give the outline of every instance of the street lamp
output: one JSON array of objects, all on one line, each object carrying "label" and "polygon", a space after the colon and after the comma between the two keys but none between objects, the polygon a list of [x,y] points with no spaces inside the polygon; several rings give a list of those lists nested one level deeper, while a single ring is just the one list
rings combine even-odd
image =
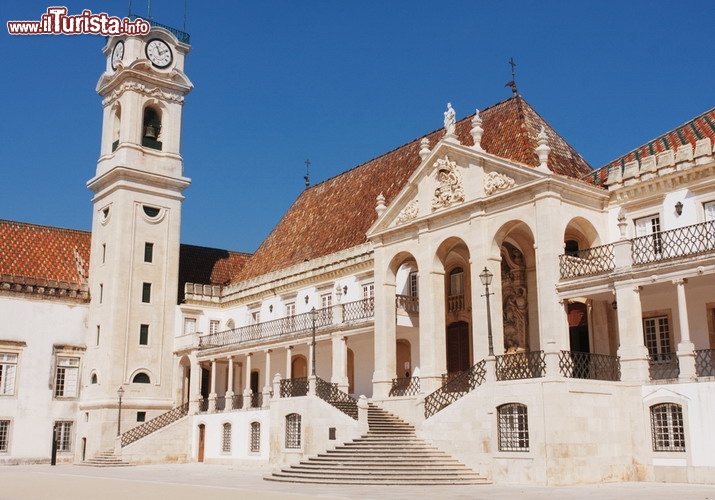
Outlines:
[{"label": "street lamp", "polygon": [[485,292],[484,296],[486,301],[487,321],[488,331],[488,343],[489,353],[488,353],[490,357],[494,356],[492,328],[490,309],[490,303],[489,296],[494,294],[489,292],[489,286],[492,281],[493,275],[486,266],[479,276],[483,285],[485,286]]},{"label": "street lamp", "polygon": [[314,306],[313,306],[310,312],[310,314],[312,321],[312,360],[311,375],[314,377],[316,374],[315,366],[316,362],[316,343],[315,339],[316,329],[316,321],[318,314],[318,312]]},{"label": "street lamp", "polygon": [[117,432],[117,436],[121,436],[121,415],[122,397],[124,393],[124,389],[120,386],[118,390],[117,389],[118,401],[118,415]]}]

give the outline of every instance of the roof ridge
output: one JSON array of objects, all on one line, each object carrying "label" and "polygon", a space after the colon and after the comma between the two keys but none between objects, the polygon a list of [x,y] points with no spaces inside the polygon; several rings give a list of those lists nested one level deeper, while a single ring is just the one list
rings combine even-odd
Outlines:
[{"label": "roof ridge", "polygon": [[15,221],[4,219],[0,219],[0,224],[6,224],[23,226],[41,228],[71,232],[83,234],[90,234],[91,236],[91,231],[71,228],[67,228],[63,227],[32,223],[21,221]]}]

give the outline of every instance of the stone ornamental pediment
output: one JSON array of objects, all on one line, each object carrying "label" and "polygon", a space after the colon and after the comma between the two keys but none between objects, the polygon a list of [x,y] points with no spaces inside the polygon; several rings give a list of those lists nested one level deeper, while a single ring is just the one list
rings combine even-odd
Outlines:
[{"label": "stone ornamental pediment", "polygon": [[457,170],[456,162],[452,161],[445,154],[445,157],[436,161],[433,166],[437,169],[436,179],[439,186],[435,190],[434,197],[432,200],[432,209],[446,208],[450,206],[464,201],[464,191],[461,176]]},{"label": "stone ornamental pediment", "polygon": [[515,184],[515,180],[507,175],[497,172],[489,172],[484,179],[484,190],[486,195],[490,195],[496,192],[506,190],[514,186]]},{"label": "stone ornamental pediment", "polygon": [[408,203],[398,215],[396,219],[396,224],[402,224],[410,221],[414,219],[418,216],[418,200],[414,199]]}]

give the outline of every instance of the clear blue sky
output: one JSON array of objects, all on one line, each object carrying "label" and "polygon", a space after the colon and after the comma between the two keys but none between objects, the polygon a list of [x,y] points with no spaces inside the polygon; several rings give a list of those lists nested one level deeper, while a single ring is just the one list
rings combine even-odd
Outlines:
[{"label": "clear blue sky", "polygon": [[[450,101],[460,118],[510,97],[510,57],[515,58],[519,93],[595,168],[715,106],[713,87],[715,80],[711,38],[715,1],[682,1],[677,3],[658,0],[544,1],[300,0],[208,1],[188,0],[186,29],[191,35],[192,52],[188,55],[186,72],[196,87],[185,102],[183,142],[186,175],[194,180],[184,203],[182,243],[253,252],[304,188],[305,160],[310,158],[312,183],[324,180],[442,126],[442,114]],[[0,107],[0,218],[86,230],[91,228],[91,193],[84,184],[94,175],[99,149],[102,104],[94,89],[105,64],[101,36],[9,36],[6,20],[38,20],[50,5],[66,5],[71,15],[86,10],[124,16],[128,10],[128,0],[72,1],[2,0]],[[184,0],[152,0],[151,13],[155,21],[182,28]],[[146,15],[148,0],[133,0],[134,13]]]}]

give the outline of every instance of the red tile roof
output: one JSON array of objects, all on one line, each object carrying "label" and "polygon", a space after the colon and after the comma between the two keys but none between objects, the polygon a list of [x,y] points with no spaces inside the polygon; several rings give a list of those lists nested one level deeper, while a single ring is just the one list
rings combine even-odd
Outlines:
[{"label": "red tile roof", "polygon": [[91,238],[90,232],[36,225],[12,221],[0,220],[0,275],[7,275],[30,278],[38,278],[80,284],[86,283],[89,272],[89,261]]},{"label": "red tile roof", "polygon": [[[262,244],[233,282],[241,281],[358,245],[366,241],[366,232],[376,219],[376,197],[382,193],[388,205],[405,185],[406,181],[420,164],[421,137],[390,152],[307,189],[302,193]],[[540,165],[535,150],[541,126],[545,128],[551,150],[547,165],[553,172],[578,179],[592,170],[583,158],[541,118],[521,96],[516,96],[480,111],[484,131],[481,142],[483,149],[489,153],[534,167]],[[471,115],[458,121],[456,125],[456,134],[462,144],[473,145]],[[444,130],[440,129],[425,135],[432,148],[444,135]]]},{"label": "red tile roof", "polygon": [[183,300],[185,283],[190,283],[210,285],[223,285],[231,282],[232,278],[237,275],[251,256],[250,254],[182,244],[180,248],[179,289],[179,302]]},{"label": "red tile roof", "polygon": [[610,168],[619,168],[623,171],[627,162],[638,161],[645,157],[656,155],[661,152],[668,150],[676,151],[681,145],[690,144],[695,148],[695,144],[698,140],[709,138],[715,144],[715,108],[696,117],[684,124],[656,138],[612,161],[583,178],[588,182],[598,185],[603,185],[607,179]]}]

